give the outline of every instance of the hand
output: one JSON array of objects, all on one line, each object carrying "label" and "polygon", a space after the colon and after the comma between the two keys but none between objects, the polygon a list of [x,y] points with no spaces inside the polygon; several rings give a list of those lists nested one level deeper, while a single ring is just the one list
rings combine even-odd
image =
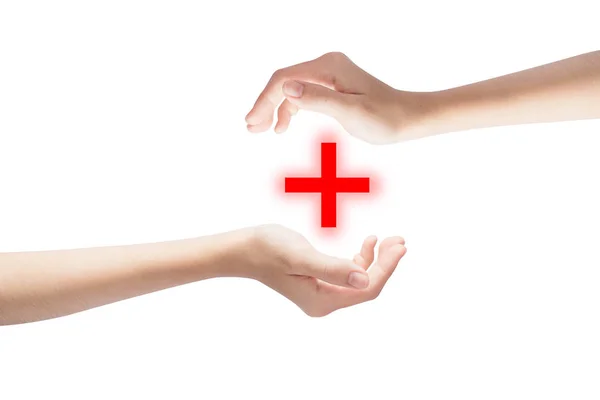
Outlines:
[{"label": "hand", "polygon": [[399,91],[383,83],[360,68],[342,53],[335,52],[326,54],[316,59],[279,70],[275,72],[246,118],[248,130],[253,133],[264,132],[271,127],[275,110],[277,109],[278,120],[274,129],[278,134],[288,129],[292,117],[300,108],[325,114],[334,118],[353,136],[373,144],[385,144],[402,140],[402,131],[408,131],[423,111],[424,95],[420,93]]},{"label": "hand", "polygon": [[400,260],[406,254],[405,241],[400,237],[391,237],[382,241],[379,247],[377,260],[375,262],[375,246],[378,238],[371,236],[366,238],[359,253],[351,260],[328,256],[316,250],[302,235],[279,225],[264,225],[256,228],[257,245],[255,249],[257,256],[253,261],[255,271],[259,271],[255,278],[278,292],[296,304],[309,316],[320,317],[327,315],[336,310],[372,300],[377,297],[392,274]]},{"label": "hand", "polygon": [[366,269],[372,263],[376,238],[369,238],[354,261],[330,257],[315,250],[302,235],[278,225],[265,225],[195,238],[155,243],[50,251],[0,253],[0,325],[30,322],[67,315],[133,297],[201,280],[219,277],[240,277],[256,279],[278,291],[301,307],[308,315],[323,316],[337,309],[375,298],[393,271],[405,251],[402,238],[386,239],[380,246],[380,257],[377,263]]}]

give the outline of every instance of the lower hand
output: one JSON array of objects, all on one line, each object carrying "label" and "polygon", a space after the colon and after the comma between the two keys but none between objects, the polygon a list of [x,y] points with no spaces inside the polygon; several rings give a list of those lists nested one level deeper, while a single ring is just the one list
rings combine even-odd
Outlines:
[{"label": "lower hand", "polygon": [[351,260],[333,257],[319,252],[299,233],[278,225],[266,225],[255,228],[255,245],[251,262],[254,273],[254,278],[275,290],[296,304],[307,314],[314,317],[321,317],[341,308],[347,307],[375,299],[380,293],[401,259],[406,254],[405,241],[400,237],[388,237],[379,244],[377,261],[375,258],[375,246],[378,238],[371,236],[366,238],[359,253]]}]

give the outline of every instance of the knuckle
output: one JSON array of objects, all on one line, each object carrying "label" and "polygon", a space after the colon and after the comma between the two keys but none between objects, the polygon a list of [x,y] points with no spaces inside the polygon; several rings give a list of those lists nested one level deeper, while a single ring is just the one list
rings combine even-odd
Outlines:
[{"label": "knuckle", "polygon": [[314,306],[306,309],[304,309],[305,314],[312,318],[320,318],[324,317],[332,312],[327,310],[321,306]]},{"label": "knuckle", "polygon": [[285,73],[285,69],[278,69],[273,73],[271,77],[271,81],[276,81],[282,78]]},{"label": "knuckle", "polygon": [[343,85],[338,74],[343,73],[344,66],[348,63],[349,59],[343,52],[328,52],[321,57],[320,56],[321,64],[319,75],[320,80],[336,90],[341,90]]},{"label": "knuckle", "polygon": [[304,311],[306,315],[312,318],[318,318],[320,317],[316,310],[310,309],[305,309]]},{"label": "knuckle", "polygon": [[366,297],[367,301],[372,301],[378,298],[379,295],[381,291],[381,290],[376,288],[374,289],[369,291]]},{"label": "knuckle", "polygon": [[325,54],[323,57],[332,61],[343,61],[349,58],[342,52],[338,51],[333,51]]}]

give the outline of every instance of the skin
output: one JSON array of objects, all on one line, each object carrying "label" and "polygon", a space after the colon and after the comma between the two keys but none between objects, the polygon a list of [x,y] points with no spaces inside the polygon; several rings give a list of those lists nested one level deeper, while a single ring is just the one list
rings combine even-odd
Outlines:
[{"label": "skin", "polygon": [[63,316],[148,293],[211,278],[224,277],[236,277],[254,279],[275,290],[296,304],[309,316],[322,317],[336,310],[376,299],[406,251],[404,239],[397,237],[387,238],[379,243],[377,260],[375,256],[376,236],[366,238],[359,252],[351,259],[336,258],[319,252],[299,233],[278,225],[263,225],[203,237],[159,243],[152,243],[123,246],[35,252],[0,253],[0,325],[19,324]]},{"label": "skin", "polygon": [[[387,238],[380,243],[377,261],[374,256],[377,239],[369,236],[353,260],[334,258],[319,252],[300,234],[280,226],[268,225],[199,238],[168,242],[127,246],[41,252],[0,254],[0,324],[22,323],[66,315],[147,293],[204,279],[229,276],[256,279],[290,299],[309,315],[317,317],[376,298],[406,252],[403,238],[397,237]],[[302,109],[324,113],[336,119],[351,135],[373,144],[387,144],[450,132],[498,126],[600,118],[600,52],[596,51],[537,67],[473,84],[432,92],[411,92],[394,89],[361,69],[342,53],[328,53],[316,59],[276,71],[246,117],[248,131],[263,132],[270,129],[277,114],[276,132],[284,132],[297,112]]]},{"label": "skin", "polygon": [[335,118],[349,134],[372,144],[387,144],[426,137],[444,133],[489,127],[600,118],[600,50],[492,79],[454,88],[431,92],[411,92],[394,89],[361,69],[342,53],[328,53],[316,59],[276,71],[246,117],[248,131],[256,133],[266,131],[272,126],[275,113],[278,119],[273,129],[279,133],[286,131],[293,116],[301,109],[323,113]]}]

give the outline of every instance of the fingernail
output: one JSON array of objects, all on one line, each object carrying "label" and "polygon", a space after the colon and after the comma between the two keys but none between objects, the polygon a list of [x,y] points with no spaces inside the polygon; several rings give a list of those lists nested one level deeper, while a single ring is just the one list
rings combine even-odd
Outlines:
[{"label": "fingernail", "polygon": [[248,114],[245,119],[246,123],[250,125],[255,125],[259,123],[260,122],[259,117],[255,116],[257,115]]},{"label": "fingernail", "polygon": [[284,83],[283,87],[283,91],[286,96],[296,97],[297,98],[301,97],[303,93],[304,85],[296,81],[288,81]]},{"label": "fingernail", "polygon": [[363,273],[357,272],[351,272],[349,276],[348,283],[352,286],[358,289],[363,289],[367,287],[369,283],[369,279],[367,275]]}]

